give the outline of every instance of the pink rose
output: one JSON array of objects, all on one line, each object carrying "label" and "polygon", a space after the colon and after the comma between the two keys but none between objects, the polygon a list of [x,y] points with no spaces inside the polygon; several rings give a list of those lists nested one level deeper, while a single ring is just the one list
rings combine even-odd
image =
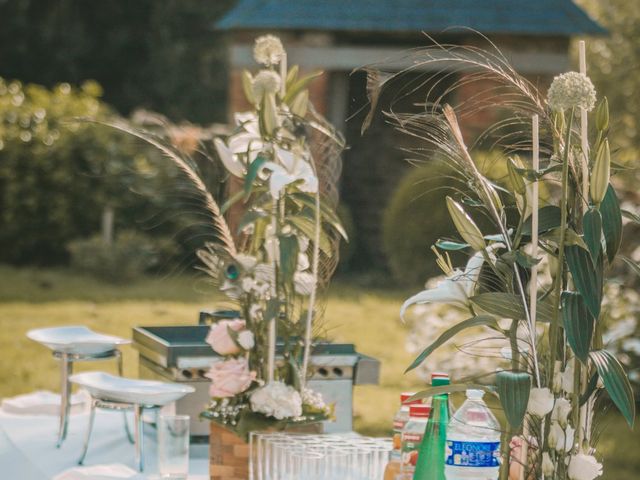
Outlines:
[{"label": "pink rose", "polygon": [[232,358],[224,361],[214,363],[206,376],[212,380],[210,388],[210,396],[216,398],[223,398],[232,397],[247,390],[256,377],[256,372],[249,370],[248,361],[244,358]]},{"label": "pink rose", "polygon": [[233,339],[229,334],[229,329],[233,331],[238,332],[245,329],[246,325],[246,321],[239,319],[235,319],[233,320],[222,320],[211,326],[206,342],[211,345],[214,351],[220,355],[234,355],[241,352],[241,348]]}]

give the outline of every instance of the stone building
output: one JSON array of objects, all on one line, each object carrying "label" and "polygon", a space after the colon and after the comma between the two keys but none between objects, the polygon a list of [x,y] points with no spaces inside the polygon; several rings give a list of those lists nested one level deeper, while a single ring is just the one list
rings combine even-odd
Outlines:
[{"label": "stone building", "polygon": [[[229,57],[231,69],[229,91],[231,112],[246,108],[239,75],[242,68],[256,68],[252,56],[252,44],[255,37],[268,32],[280,35],[287,49],[290,65],[297,64],[304,70],[320,69],[327,73],[312,84],[311,97],[319,111],[344,132],[349,148],[345,153],[341,190],[342,201],[348,208],[355,224],[357,248],[351,264],[355,268],[367,268],[382,263],[381,218],[390,196],[407,167],[401,147],[408,141],[386,124],[382,115],[377,115],[365,136],[360,133],[366,101],[366,75],[354,69],[395,57],[411,48],[429,45],[426,32],[441,42],[460,44],[477,41],[478,35],[468,29],[487,35],[496,43],[515,68],[534,82],[543,85],[556,74],[569,69],[568,49],[570,38],[575,35],[603,34],[604,30],[570,0],[283,0],[240,0],[215,27],[229,32]],[[488,118],[467,118],[463,126],[466,135],[471,137],[487,125]],[[459,91],[458,95],[474,95],[473,86]]]}]

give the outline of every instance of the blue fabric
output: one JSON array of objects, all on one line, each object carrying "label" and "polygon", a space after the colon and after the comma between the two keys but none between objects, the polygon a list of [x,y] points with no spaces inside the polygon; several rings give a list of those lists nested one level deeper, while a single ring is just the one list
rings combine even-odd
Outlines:
[{"label": "blue fabric", "polygon": [[487,34],[555,35],[568,36],[576,34],[601,34],[607,32],[570,0],[239,0],[236,6],[217,23],[216,27],[225,30],[258,29],[291,29],[337,31],[343,30],[369,32],[423,32],[437,33],[451,27],[468,27]]}]

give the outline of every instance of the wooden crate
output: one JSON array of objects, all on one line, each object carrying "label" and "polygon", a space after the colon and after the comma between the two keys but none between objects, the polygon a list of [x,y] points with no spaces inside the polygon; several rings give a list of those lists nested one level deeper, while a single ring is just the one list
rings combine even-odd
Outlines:
[{"label": "wooden crate", "polygon": [[234,433],[220,426],[214,422],[211,422],[210,433],[210,480],[248,480],[249,476],[249,444]]}]

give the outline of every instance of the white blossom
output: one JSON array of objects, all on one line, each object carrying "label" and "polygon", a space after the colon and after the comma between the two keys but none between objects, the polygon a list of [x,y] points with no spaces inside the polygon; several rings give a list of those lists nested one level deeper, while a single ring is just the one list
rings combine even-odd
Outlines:
[{"label": "white blossom", "polygon": [[572,409],[570,401],[562,397],[557,399],[552,413],[552,421],[558,422],[562,427],[566,427],[567,423],[568,417]]},{"label": "white blossom", "polygon": [[562,389],[568,394],[573,394],[574,388],[574,376],[575,360],[574,356],[567,364],[565,370],[562,375]]},{"label": "white blossom", "polygon": [[307,387],[303,388],[301,393],[302,403],[311,407],[317,410],[327,410],[327,406],[321,393],[313,390]]},{"label": "white blossom", "polygon": [[570,480],[593,480],[602,475],[603,471],[602,465],[592,456],[580,453],[571,457],[569,462],[568,475]]},{"label": "white blossom", "polygon": [[596,91],[589,77],[581,73],[575,72],[568,72],[555,77],[548,91],[548,104],[553,110],[560,111],[566,110],[572,108],[585,108],[588,112],[594,108],[596,101]]},{"label": "white blossom", "polygon": [[562,390],[562,362],[556,360],[555,365],[552,386],[554,393],[560,393]]},{"label": "white blossom", "polygon": [[546,387],[544,388],[535,388],[531,389],[527,410],[531,414],[537,417],[541,418],[553,410],[554,402],[554,394]]},{"label": "white blossom", "polygon": [[273,417],[279,420],[301,417],[302,411],[302,400],[298,391],[282,382],[276,381],[272,381],[257,390],[251,395],[250,399],[252,410],[263,414],[269,417]]},{"label": "white blossom", "polygon": [[554,474],[555,470],[555,466],[548,452],[544,452],[543,454],[542,465],[542,472],[544,476],[550,477]]},{"label": "white blossom", "polygon": [[253,332],[249,330],[242,330],[238,335],[237,341],[240,346],[245,350],[251,350],[255,345],[255,340]]},{"label": "white blossom", "polygon": [[257,62],[264,65],[271,66],[279,63],[285,52],[282,42],[278,37],[271,35],[265,35],[257,38],[254,47],[254,57]]},{"label": "white blossom", "polygon": [[257,102],[261,102],[265,94],[275,93],[279,91],[281,83],[281,79],[279,75],[273,71],[269,70],[261,70],[253,80],[252,87],[254,96]]},{"label": "white blossom", "polygon": [[559,423],[553,422],[549,431],[548,444],[549,446],[559,452],[568,452],[572,450],[574,441],[575,431],[572,427],[568,426],[564,430]]}]

